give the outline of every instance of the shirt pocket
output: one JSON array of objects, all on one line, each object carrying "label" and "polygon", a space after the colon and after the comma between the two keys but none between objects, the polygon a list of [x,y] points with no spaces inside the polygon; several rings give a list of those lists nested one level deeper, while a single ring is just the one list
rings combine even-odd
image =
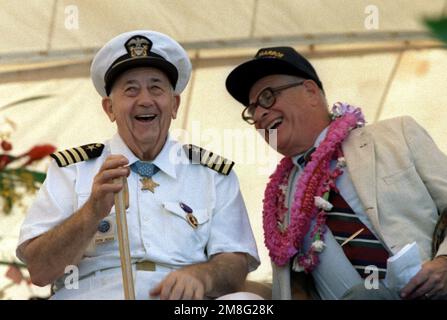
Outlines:
[{"label": "shirt pocket", "polygon": [[[382,222],[390,227],[391,223],[388,219],[397,215],[393,213],[398,207],[398,211],[404,213],[408,216],[414,215],[420,217],[425,216],[424,220],[437,208],[433,208],[433,200],[424,182],[414,166],[410,166],[382,178],[383,183],[378,183],[377,188],[377,201],[379,206],[382,206],[382,211],[390,214],[382,214],[380,218],[384,221]],[[394,220],[396,224],[402,226],[402,217]],[[413,221],[414,225],[418,225],[417,221]]]},{"label": "shirt pocket", "polygon": [[404,183],[413,179],[415,175],[417,175],[416,171],[414,166],[410,166],[406,168],[392,174],[383,177],[384,182],[388,185],[391,185],[397,183]]},{"label": "shirt pocket", "polygon": [[82,194],[77,194],[75,206],[74,204],[74,211],[76,211],[80,209],[86,202],[90,196],[90,193],[80,193]]},{"label": "shirt pocket", "polygon": [[[202,208],[193,208],[193,212],[191,214],[194,218],[188,217],[188,213],[183,210],[180,206],[180,202],[163,202],[163,214],[166,239],[172,249],[177,253],[181,253],[192,249],[197,250],[203,250],[208,242],[210,226],[210,219],[209,210]],[[194,219],[197,223],[197,227],[194,227]]]}]

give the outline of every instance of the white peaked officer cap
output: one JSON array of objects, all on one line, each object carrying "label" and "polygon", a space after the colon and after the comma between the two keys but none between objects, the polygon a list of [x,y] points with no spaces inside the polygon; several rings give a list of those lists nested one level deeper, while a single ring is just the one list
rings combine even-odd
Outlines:
[{"label": "white peaked officer cap", "polygon": [[180,94],[185,88],[189,80],[192,67],[187,53],[176,41],[164,34],[158,32],[147,30],[137,30],[121,34],[112,39],[108,42],[98,51],[93,60],[90,71],[93,83],[98,93],[103,97],[109,95],[114,82],[120,74],[129,69],[139,67],[153,67],[161,70],[166,74],[174,89],[175,93]]}]

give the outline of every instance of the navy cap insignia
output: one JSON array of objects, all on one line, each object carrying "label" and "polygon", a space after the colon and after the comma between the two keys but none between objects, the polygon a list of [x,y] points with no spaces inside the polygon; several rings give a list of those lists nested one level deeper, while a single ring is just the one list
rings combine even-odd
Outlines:
[{"label": "navy cap insignia", "polygon": [[125,45],[126,49],[130,56],[133,57],[145,57],[149,55],[150,50],[152,47],[152,42],[147,38],[143,36],[137,35],[132,37],[125,43]]},{"label": "navy cap insignia", "polygon": [[69,149],[62,151],[57,152],[50,155],[57,163],[59,167],[64,167],[75,163],[80,162],[99,157],[101,155],[104,148],[104,144],[95,143],[89,144],[74,148]]},{"label": "navy cap insignia", "polygon": [[184,151],[193,164],[200,164],[205,166],[222,174],[227,175],[230,173],[235,163],[233,161],[229,160],[202,148],[191,144],[183,146]]}]

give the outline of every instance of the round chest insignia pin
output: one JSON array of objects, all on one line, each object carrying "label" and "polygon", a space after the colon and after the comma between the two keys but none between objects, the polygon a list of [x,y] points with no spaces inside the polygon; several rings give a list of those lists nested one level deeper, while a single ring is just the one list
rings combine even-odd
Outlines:
[{"label": "round chest insignia pin", "polygon": [[109,231],[110,229],[110,225],[109,221],[105,220],[103,220],[99,223],[98,227],[98,231],[102,233],[105,233]]},{"label": "round chest insignia pin", "polygon": [[186,215],[186,219],[191,226],[192,227],[195,229],[198,227],[198,221],[196,217],[192,214],[193,210],[187,205],[182,202],[179,203],[179,204],[183,211],[185,211]]}]

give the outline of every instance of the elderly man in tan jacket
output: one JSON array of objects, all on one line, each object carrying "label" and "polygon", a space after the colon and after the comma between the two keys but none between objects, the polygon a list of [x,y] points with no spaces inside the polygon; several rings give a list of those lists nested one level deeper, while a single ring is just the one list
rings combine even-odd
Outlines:
[{"label": "elderly man in tan jacket", "polygon": [[[271,257],[273,269],[273,299],[302,298],[303,288],[310,297],[325,299],[442,299],[447,297],[447,241],[443,230],[437,230],[437,246],[432,254],[432,239],[436,225],[447,206],[447,158],[437,147],[424,129],[408,116],[383,121],[364,127],[365,121],[360,109],[344,103],[337,103],[329,113],[322,83],[315,70],[308,60],[290,47],[261,48],[253,59],[238,66],[228,76],[226,84],[228,92],[245,107],[241,117],[257,129],[270,131],[264,137],[269,144],[274,145],[284,157],[271,177],[265,191],[263,217],[265,241]],[[423,263],[421,269],[397,291],[383,281],[387,271],[387,259],[400,251],[404,246],[415,241]],[[372,277],[377,277],[378,285],[367,286]]]}]

